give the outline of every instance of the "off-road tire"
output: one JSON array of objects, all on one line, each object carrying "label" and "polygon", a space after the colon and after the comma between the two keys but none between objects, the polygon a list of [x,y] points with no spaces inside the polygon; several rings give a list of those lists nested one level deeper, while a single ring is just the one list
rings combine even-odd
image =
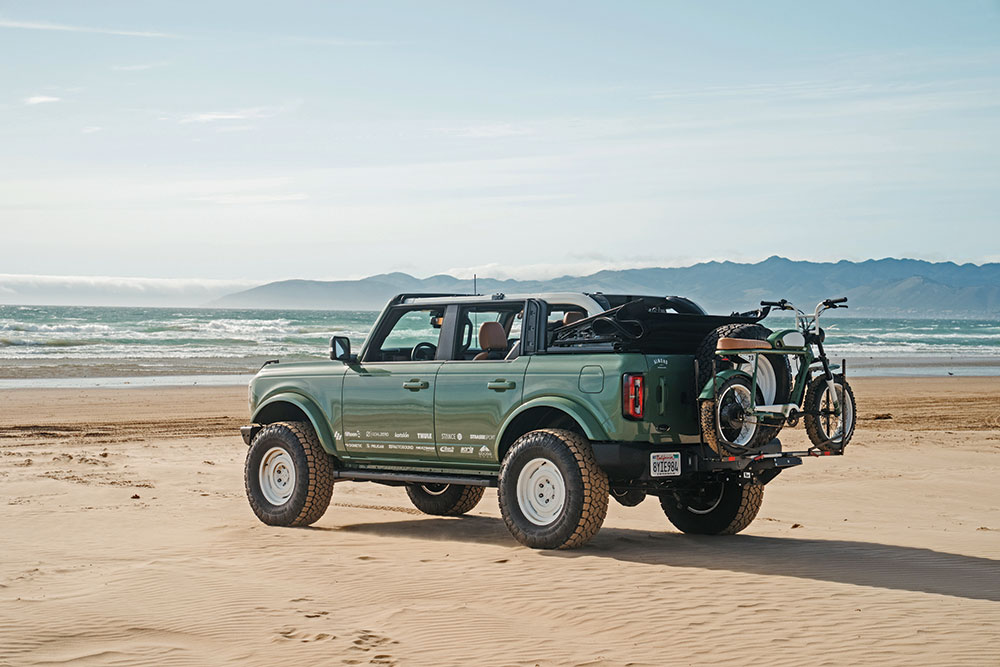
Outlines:
[{"label": "off-road tire", "polygon": [[[245,487],[250,506],[258,518],[267,525],[284,526],[307,526],[320,519],[330,504],[334,482],[334,460],[323,448],[311,424],[307,422],[276,422],[263,427],[253,440],[248,451],[245,467]],[[295,484],[290,497],[283,504],[275,505],[268,501],[261,489],[259,476],[261,460],[268,451],[276,447],[283,449],[290,456],[295,472]]]},{"label": "off-road tire", "polygon": [[[484,487],[452,484],[429,485],[409,484],[406,488],[407,494],[415,507],[426,514],[442,516],[456,516],[464,514],[474,508],[482,498],[485,491]],[[435,487],[444,487],[439,489]]]},{"label": "off-road tire", "polygon": [[807,434],[811,442],[823,451],[842,452],[852,437],[857,421],[857,411],[855,398],[852,389],[842,374],[834,374],[834,382],[841,385],[850,404],[852,418],[849,427],[840,442],[836,443],[825,439],[822,433],[825,429],[817,414],[808,414],[818,412],[822,407],[820,403],[821,397],[826,386],[826,381],[824,375],[819,375],[811,380],[807,386],[803,404],[805,413],[803,420]]},{"label": "off-road tire", "polygon": [[737,375],[728,379],[717,389],[717,399],[699,401],[699,416],[703,439],[710,449],[719,457],[730,456],[740,456],[754,453],[762,446],[770,441],[772,437],[765,427],[757,424],[754,436],[744,445],[729,444],[720,432],[720,425],[716,417],[716,403],[719,397],[723,396],[730,385],[737,383],[744,384],[749,392],[750,383],[745,377]]},{"label": "off-road tire", "polygon": [[667,519],[680,531],[689,534],[714,535],[731,535],[742,531],[754,520],[761,506],[763,495],[763,486],[756,484],[741,485],[737,480],[716,482],[721,485],[721,497],[717,505],[706,512],[704,507],[700,509],[701,513],[693,510],[689,500],[671,493],[664,493],[659,500]]},{"label": "off-road tire", "polygon": [[[765,340],[774,332],[759,324],[735,323],[721,326],[709,332],[696,349],[695,356],[698,366],[698,391],[700,392],[712,376],[713,366],[717,356],[716,351],[718,340],[725,337],[761,340]],[[776,382],[774,404],[783,404],[788,402],[792,385],[790,366],[786,355],[762,355],[764,360],[770,362],[774,371]],[[781,430],[781,426],[768,426],[760,425],[759,443],[766,443],[776,437]],[[716,368],[721,371],[735,366],[719,359]]]},{"label": "off-road tire", "polygon": [[[541,429],[524,434],[512,446],[504,458],[499,475],[498,501],[503,519],[515,540],[529,547],[547,549],[566,549],[580,547],[594,537],[599,530],[606,516],[609,498],[609,486],[607,476],[597,463],[587,437],[572,431],[559,429]],[[538,525],[529,520],[521,509],[518,498],[519,475],[527,464],[540,457],[558,468],[565,486],[565,491],[562,510],[550,524]]]}]

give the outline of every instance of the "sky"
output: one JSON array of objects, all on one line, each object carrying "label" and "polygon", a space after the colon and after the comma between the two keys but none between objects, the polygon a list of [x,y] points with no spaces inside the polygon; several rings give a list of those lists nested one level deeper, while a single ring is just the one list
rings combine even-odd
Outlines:
[{"label": "sky", "polygon": [[0,1],[0,274],[10,278],[208,280],[241,285],[288,278],[341,279],[391,272],[537,278],[609,268],[685,265],[706,260],[758,261],[772,255],[823,261],[893,256],[980,263],[1000,260],[1000,2],[435,2],[80,2]]}]

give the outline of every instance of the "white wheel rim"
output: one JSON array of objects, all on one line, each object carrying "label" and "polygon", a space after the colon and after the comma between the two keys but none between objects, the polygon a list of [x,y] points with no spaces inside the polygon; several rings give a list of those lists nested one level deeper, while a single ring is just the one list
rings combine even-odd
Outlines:
[{"label": "white wheel rim", "polygon": [[262,458],[259,467],[259,482],[261,491],[266,500],[271,504],[277,506],[285,504],[291,496],[295,487],[296,478],[294,464],[290,455],[285,449],[278,447],[273,447],[266,452]]},{"label": "white wheel rim", "polygon": [[[762,396],[763,404],[768,405],[774,404],[777,385],[776,374],[772,363],[765,355],[760,355],[757,370],[757,387]],[[754,372],[754,363],[740,364],[739,369],[744,371],[752,377]]]},{"label": "white wheel rim", "polygon": [[446,484],[431,484],[429,485],[421,485],[420,488],[429,495],[436,496],[444,494],[448,489],[450,485]]},{"label": "white wheel rim", "polygon": [[519,507],[526,518],[535,525],[544,526],[553,523],[560,515],[565,504],[566,494],[566,486],[562,474],[554,463],[545,458],[537,458],[528,462],[519,473],[517,481],[517,497]]},{"label": "white wheel rim", "polygon": [[[724,405],[726,397],[731,393],[736,401],[742,408],[745,413],[750,413],[753,408],[753,403],[750,398],[750,388],[741,384],[733,384],[716,400],[716,423],[721,433],[723,426],[721,410]],[[735,445],[744,446],[750,442],[756,432],[756,421],[752,414],[747,414],[740,430],[735,438],[727,441]]]}]

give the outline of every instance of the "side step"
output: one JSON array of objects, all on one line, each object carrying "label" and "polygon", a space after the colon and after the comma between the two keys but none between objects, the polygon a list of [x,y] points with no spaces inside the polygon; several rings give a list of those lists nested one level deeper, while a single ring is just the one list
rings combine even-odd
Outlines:
[{"label": "side step", "polygon": [[390,471],[354,470],[334,470],[334,480],[372,481],[388,483],[403,484],[415,483],[420,484],[451,484],[471,486],[496,487],[498,483],[496,478],[476,476],[463,476],[448,474]]}]

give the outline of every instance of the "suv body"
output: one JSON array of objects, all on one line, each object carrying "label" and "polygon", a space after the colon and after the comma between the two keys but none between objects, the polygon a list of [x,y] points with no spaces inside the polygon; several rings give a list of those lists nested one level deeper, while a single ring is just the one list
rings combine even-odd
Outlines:
[{"label": "suv body", "polygon": [[[251,424],[241,429],[248,446],[271,424],[302,424],[328,457],[330,481],[351,480],[403,485],[431,495],[443,488],[498,486],[511,448],[533,433],[547,432],[593,464],[607,492],[624,504],[638,504],[648,493],[659,496],[670,519],[667,503],[685,507],[698,517],[696,497],[717,495],[714,487],[736,489],[745,502],[745,487],[761,488],[784,468],[801,463],[800,457],[780,455],[780,443],[773,441],[768,458],[722,457],[705,447],[697,410],[701,387],[695,348],[708,332],[725,324],[756,321],[751,315],[710,316],[687,299],[577,293],[548,293],[523,295],[398,295],[385,306],[358,355],[351,354],[346,338],[331,341],[331,360],[265,365],[248,385]],[[644,345],[623,345],[613,328],[623,326],[605,314],[638,304],[649,319],[637,325],[659,333]],[[279,489],[265,455],[247,466],[248,494],[267,482]],[[544,478],[538,483],[572,486],[576,473],[570,471]],[[300,477],[310,475],[291,454],[285,465]],[[536,543],[531,546],[577,546],[572,542]],[[736,532],[729,520],[722,529],[690,532]]]}]

